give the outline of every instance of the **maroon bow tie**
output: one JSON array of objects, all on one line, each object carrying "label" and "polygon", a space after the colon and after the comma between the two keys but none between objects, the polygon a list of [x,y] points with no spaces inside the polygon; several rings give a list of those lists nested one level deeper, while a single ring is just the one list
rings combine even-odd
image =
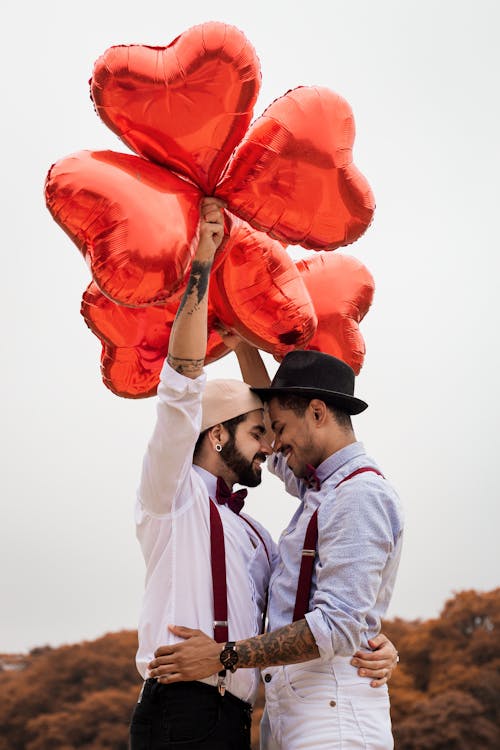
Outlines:
[{"label": "maroon bow tie", "polygon": [[225,481],[220,477],[217,478],[216,499],[218,504],[227,504],[228,506],[234,513],[239,514],[244,505],[244,500],[249,492],[245,488],[232,493]]},{"label": "maroon bow tie", "polygon": [[308,488],[314,491],[319,491],[321,487],[321,483],[315,468],[310,464],[306,464],[306,473],[303,479]]}]

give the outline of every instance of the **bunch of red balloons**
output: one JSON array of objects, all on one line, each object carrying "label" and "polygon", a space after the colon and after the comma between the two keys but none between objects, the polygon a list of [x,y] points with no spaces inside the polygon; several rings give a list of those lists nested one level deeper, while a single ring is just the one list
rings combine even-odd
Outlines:
[{"label": "bunch of red balloons", "polygon": [[[209,292],[209,334],[206,362],[214,361],[228,352],[217,330],[231,330],[279,360],[292,348],[318,349],[342,358],[359,373],[366,349],[358,325],[370,307],[375,283],[367,269],[353,257],[325,252],[355,242],[369,226],[374,212],[374,197],[366,180],[353,163],[354,119],[348,102],[325,87],[297,87],[272,103],[256,121],[251,122],[261,80],[259,61],[253,48],[242,32],[224,23],[210,22],[190,28],[166,47],[135,45],[111,47],[97,60],[90,83],[92,100],[99,116],[137,155],[105,151],[82,151],[57,161],[50,169],[45,184],[46,202],[52,216],[78,247],[91,269],[92,281],[83,295],[82,313],[88,325],[103,343],[101,365],[104,383],[118,396],[141,397],[155,394],[174,316],[185,288],[195,248],[200,199],[213,194],[226,202],[224,239],[213,263]],[[285,249],[290,243],[321,252],[295,263]]]}]

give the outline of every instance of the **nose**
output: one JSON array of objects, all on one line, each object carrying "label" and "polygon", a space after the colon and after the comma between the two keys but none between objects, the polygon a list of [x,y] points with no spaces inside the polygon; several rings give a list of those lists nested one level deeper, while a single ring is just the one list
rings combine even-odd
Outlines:
[{"label": "nose", "polygon": [[272,446],[274,452],[278,452],[280,450],[281,444],[281,439],[277,436],[275,436]]},{"label": "nose", "polygon": [[271,455],[273,452],[273,447],[269,441],[267,439],[263,438],[261,441],[261,446],[262,452],[266,454],[267,455]]}]

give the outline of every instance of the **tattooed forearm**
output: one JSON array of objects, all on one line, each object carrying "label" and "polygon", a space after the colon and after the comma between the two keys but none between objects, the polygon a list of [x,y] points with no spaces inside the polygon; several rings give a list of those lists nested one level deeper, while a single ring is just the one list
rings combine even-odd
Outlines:
[{"label": "tattooed forearm", "polygon": [[204,363],[204,359],[192,359],[175,357],[170,354],[167,355],[167,360],[170,366],[179,373],[186,375],[191,375],[201,373]]},{"label": "tattooed forearm", "polygon": [[181,313],[191,295],[196,291],[196,301],[193,306],[195,310],[206,294],[208,288],[210,273],[212,262],[203,262],[194,260],[192,266],[191,271],[186,290],[180,304],[177,312],[177,316]]},{"label": "tattooed forearm", "polygon": [[292,624],[263,635],[237,642],[236,647],[238,655],[238,667],[261,667],[303,662],[319,657],[319,651],[311,631],[305,619],[301,619]]}]

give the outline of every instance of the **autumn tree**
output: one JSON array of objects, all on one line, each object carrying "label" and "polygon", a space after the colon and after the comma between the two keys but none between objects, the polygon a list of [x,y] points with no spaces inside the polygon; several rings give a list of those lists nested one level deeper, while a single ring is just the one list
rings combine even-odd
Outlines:
[{"label": "autumn tree", "polygon": [[[425,621],[406,621],[399,618],[384,623],[383,628],[397,646],[402,659],[390,683],[393,728],[396,750],[497,750],[500,746],[500,655],[498,646],[500,627],[500,588],[490,592],[463,591],[446,602],[440,617]],[[127,750],[128,724],[142,683],[135,666],[137,633],[125,631],[107,635],[95,641],[57,648],[37,648],[16,664],[25,668],[0,672],[0,750]],[[258,701],[254,709],[253,748],[258,749],[258,726],[263,704],[263,688],[261,684]]]}]

